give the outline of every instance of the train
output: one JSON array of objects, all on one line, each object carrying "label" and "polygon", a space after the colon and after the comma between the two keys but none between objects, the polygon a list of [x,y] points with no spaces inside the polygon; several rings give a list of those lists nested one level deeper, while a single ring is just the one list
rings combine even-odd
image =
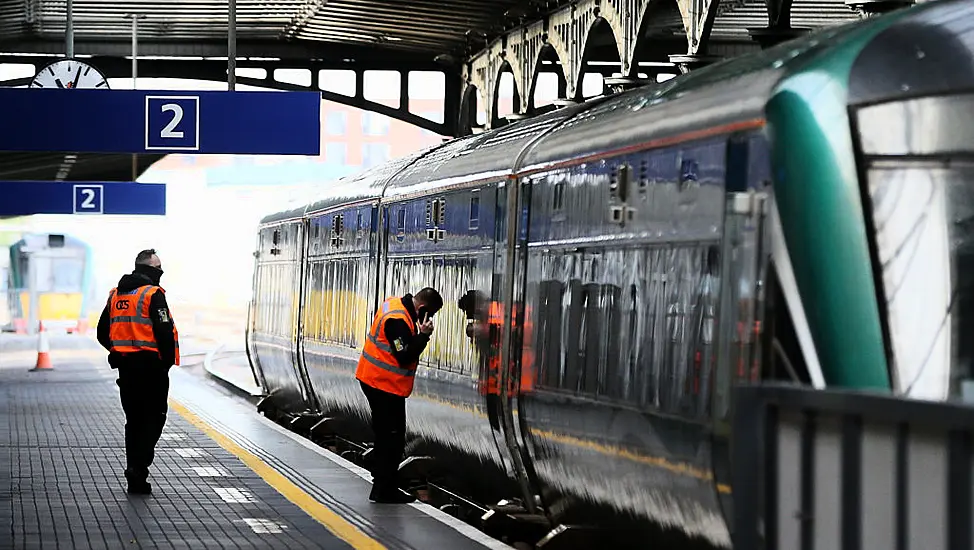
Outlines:
[{"label": "train", "polygon": [[92,250],[89,244],[71,235],[48,233],[29,233],[9,246],[9,262],[6,270],[6,305],[10,322],[7,330],[26,333],[31,315],[31,300],[30,277],[34,277],[38,302],[35,320],[45,323],[45,329],[54,329],[83,334],[96,322],[101,309],[91,307],[93,284]]},{"label": "train", "polygon": [[[353,375],[370,322],[381,301],[432,285],[446,300],[407,404],[410,458],[429,457],[473,487],[489,472],[510,483],[482,483],[479,489],[510,487],[508,497],[553,534],[566,526],[641,525],[719,547],[731,546],[733,493],[729,462],[733,386],[774,381],[820,388],[849,388],[937,400],[960,399],[971,378],[974,271],[974,193],[974,3],[964,0],[936,0],[884,15],[822,30],[766,50],[692,71],[673,79],[567,106],[490,131],[459,138],[323,186],[317,202],[265,216],[257,229],[253,291],[245,340],[252,367],[268,396],[260,408],[293,419],[311,415],[341,434],[367,433],[368,407]],[[469,334],[490,308],[498,312],[497,332],[485,341]]]}]

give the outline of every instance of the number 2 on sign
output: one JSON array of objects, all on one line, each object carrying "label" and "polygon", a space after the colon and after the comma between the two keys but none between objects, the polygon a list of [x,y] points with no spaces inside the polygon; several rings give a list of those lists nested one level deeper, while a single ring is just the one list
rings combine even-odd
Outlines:
[{"label": "number 2 on sign", "polygon": [[174,131],[183,118],[183,110],[180,105],[173,103],[169,103],[162,105],[161,110],[163,113],[172,112],[173,114],[172,118],[162,130],[160,134],[162,138],[183,138],[184,131]]},{"label": "number 2 on sign", "polygon": [[96,195],[95,190],[88,188],[83,188],[79,190],[85,197],[81,204],[81,208],[86,209],[95,208],[94,199]]}]

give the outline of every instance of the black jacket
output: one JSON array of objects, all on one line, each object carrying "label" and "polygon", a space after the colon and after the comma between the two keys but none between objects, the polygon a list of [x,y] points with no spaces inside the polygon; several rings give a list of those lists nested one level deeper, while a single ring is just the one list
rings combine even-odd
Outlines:
[{"label": "black jacket", "polygon": [[[392,348],[392,352],[398,363],[404,367],[417,362],[419,356],[425,349],[429,341],[429,336],[424,334],[417,334],[411,331],[407,323],[400,319],[389,319],[384,324],[385,335]],[[408,314],[416,325],[419,325],[418,315],[413,304],[411,294],[405,294],[401,299]]]},{"label": "black jacket", "polygon": [[[109,353],[109,362],[113,369],[122,365],[132,363],[157,362],[168,368],[175,364],[175,345],[174,326],[164,294],[156,291],[151,297],[149,311],[155,338],[160,353],[145,351],[123,355],[116,353]],[[146,285],[157,285],[162,272],[148,266],[139,265],[133,272],[122,277],[117,286],[118,292],[127,292]],[[107,304],[99,320],[97,328],[97,339],[105,349],[111,351],[111,343],[109,333],[109,312]]]}]

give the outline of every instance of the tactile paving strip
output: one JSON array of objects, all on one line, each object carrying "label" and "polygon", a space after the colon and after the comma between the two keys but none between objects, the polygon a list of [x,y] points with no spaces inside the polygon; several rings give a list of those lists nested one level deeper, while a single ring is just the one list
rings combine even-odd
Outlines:
[{"label": "tactile paving strip", "polygon": [[284,497],[230,453],[171,410],[149,479],[154,493],[148,497],[126,495],[124,474],[124,417],[114,382],[114,372],[105,364],[83,359],[68,365],[58,364],[53,372],[27,372],[32,365],[6,363],[0,370],[0,548],[310,548],[343,549],[351,547]]}]

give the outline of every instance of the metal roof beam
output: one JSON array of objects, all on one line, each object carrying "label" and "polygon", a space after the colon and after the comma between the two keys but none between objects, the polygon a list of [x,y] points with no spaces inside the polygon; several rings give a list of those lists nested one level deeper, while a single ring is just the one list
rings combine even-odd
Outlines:
[{"label": "metal roof beam", "polygon": [[[423,64],[425,60],[401,49],[377,44],[365,45],[324,43],[308,41],[296,42],[282,42],[278,40],[237,40],[237,58],[268,58],[318,60],[338,62],[347,59],[358,61],[375,61],[387,66],[391,64]],[[157,41],[139,39],[139,57],[227,57],[227,45],[225,40],[199,41]],[[46,54],[58,56],[64,56],[64,42],[60,39],[0,40],[0,55],[23,54]],[[131,43],[129,38],[114,40],[96,40],[75,38],[75,55],[125,57],[131,55]]]}]

